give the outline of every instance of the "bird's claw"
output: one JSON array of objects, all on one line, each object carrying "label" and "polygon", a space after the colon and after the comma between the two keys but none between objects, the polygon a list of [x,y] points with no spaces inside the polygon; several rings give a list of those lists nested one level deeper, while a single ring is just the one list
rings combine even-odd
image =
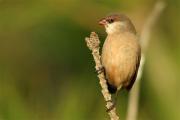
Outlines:
[{"label": "bird's claw", "polygon": [[106,69],[102,66],[103,67],[99,67],[96,71],[98,75],[104,72],[105,70]]}]

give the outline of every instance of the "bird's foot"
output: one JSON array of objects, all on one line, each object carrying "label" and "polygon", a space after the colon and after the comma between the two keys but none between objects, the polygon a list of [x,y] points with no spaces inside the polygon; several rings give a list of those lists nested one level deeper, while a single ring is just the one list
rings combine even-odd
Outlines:
[{"label": "bird's foot", "polygon": [[103,67],[99,67],[96,71],[98,75],[104,72],[105,72],[105,68],[102,66]]}]

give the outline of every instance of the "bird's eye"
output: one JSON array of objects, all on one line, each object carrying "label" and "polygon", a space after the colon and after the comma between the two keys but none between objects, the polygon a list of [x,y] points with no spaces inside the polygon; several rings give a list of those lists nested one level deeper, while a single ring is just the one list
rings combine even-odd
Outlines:
[{"label": "bird's eye", "polygon": [[115,21],[113,19],[108,19],[110,20],[107,22],[112,23]]}]

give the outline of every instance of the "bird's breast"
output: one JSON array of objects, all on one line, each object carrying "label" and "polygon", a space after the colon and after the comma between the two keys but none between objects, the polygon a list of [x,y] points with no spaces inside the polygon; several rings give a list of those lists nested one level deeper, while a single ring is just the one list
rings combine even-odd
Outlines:
[{"label": "bird's breast", "polygon": [[106,76],[108,80],[109,83],[117,87],[121,84],[127,81],[131,76],[131,73],[132,75],[135,68],[137,59],[138,43],[135,36],[125,35],[117,36],[108,36],[103,46],[102,53],[102,63],[105,68],[106,72]]}]

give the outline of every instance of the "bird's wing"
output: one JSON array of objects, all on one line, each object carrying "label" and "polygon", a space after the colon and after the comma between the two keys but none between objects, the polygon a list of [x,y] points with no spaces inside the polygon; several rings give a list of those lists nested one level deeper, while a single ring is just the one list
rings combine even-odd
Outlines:
[{"label": "bird's wing", "polygon": [[126,90],[128,90],[129,91],[132,87],[136,79],[139,67],[141,58],[141,50],[139,47],[137,58],[135,70],[131,78],[130,77],[130,81],[129,85],[126,86]]}]

